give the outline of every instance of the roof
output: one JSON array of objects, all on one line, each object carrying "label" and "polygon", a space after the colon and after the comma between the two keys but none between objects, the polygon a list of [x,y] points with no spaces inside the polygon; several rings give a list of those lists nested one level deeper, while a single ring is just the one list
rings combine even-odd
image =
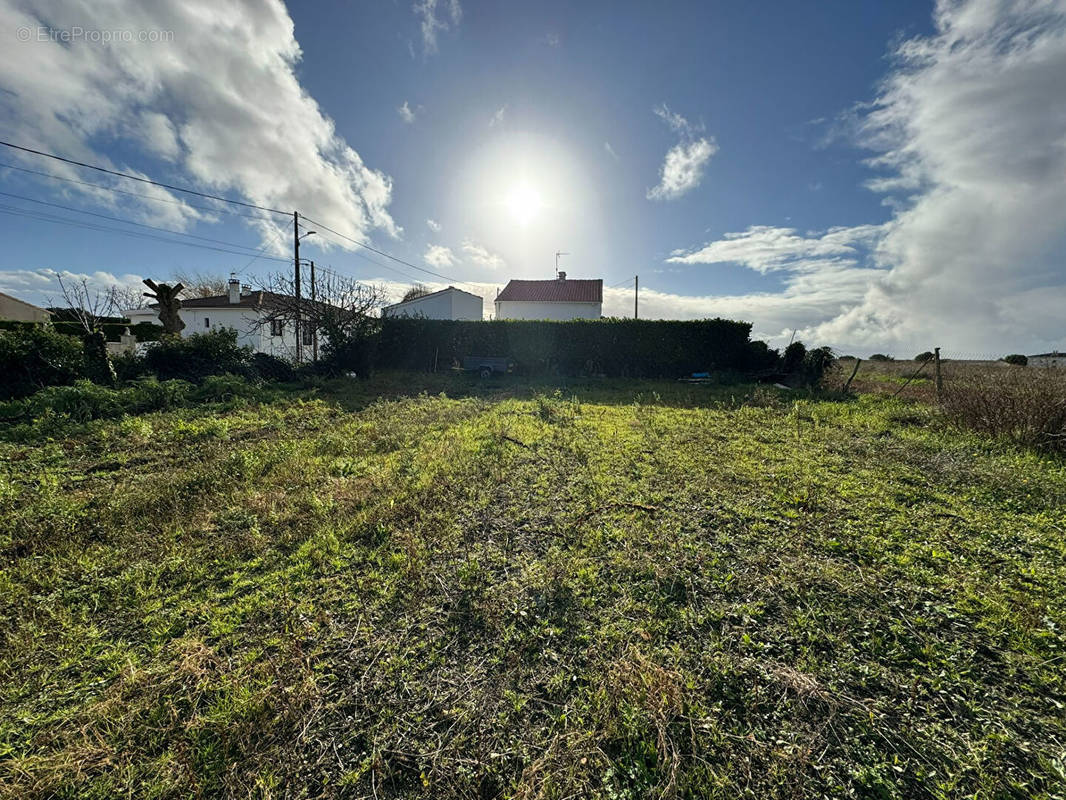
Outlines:
[{"label": "roof", "polygon": [[444,289],[438,291],[420,295],[409,300],[404,300],[388,306],[385,306],[383,310],[396,308],[402,306],[413,303],[451,291],[465,294],[478,299],[484,299],[477,295],[457,288],[453,286],[449,286]]},{"label": "roof", "polygon": [[[181,309],[204,309],[275,308],[279,306],[288,306],[293,299],[285,295],[263,290],[258,290],[241,295],[238,303],[231,303],[227,294],[205,297],[181,298]],[[311,305],[311,301],[306,297],[302,299],[305,305]],[[151,303],[148,308],[158,309],[158,303]]]},{"label": "roof", "polygon": [[602,279],[567,279],[548,280],[511,280],[496,298],[497,301],[544,302],[577,302],[602,303]]},{"label": "roof", "polygon": [[205,297],[181,298],[181,308],[258,308],[264,306],[272,306],[277,304],[277,298],[283,298],[285,295],[278,295],[274,293],[260,290],[241,295],[238,303],[231,303],[227,294]]}]

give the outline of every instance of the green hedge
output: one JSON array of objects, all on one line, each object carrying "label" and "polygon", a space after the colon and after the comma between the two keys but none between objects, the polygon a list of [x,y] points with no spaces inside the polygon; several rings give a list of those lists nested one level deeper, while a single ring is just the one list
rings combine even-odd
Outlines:
[{"label": "green hedge", "polygon": [[467,356],[505,356],[514,359],[522,373],[599,374],[640,377],[674,377],[697,371],[722,371],[753,372],[775,365],[778,354],[749,341],[751,324],[720,319],[689,321],[661,321],[620,319],[557,321],[469,321],[387,318],[382,323],[375,360],[378,368],[422,370],[445,368]]},{"label": "green hedge", "polygon": [[[163,330],[162,326],[146,322],[136,324],[107,322],[100,326],[108,341],[117,342],[128,327],[139,342],[158,341],[161,337]],[[58,333],[79,338],[84,338],[84,330],[80,323],[69,321],[60,321],[48,323],[8,320],[0,320],[0,330],[13,331],[25,331],[40,327],[44,325],[49,325]]]}]

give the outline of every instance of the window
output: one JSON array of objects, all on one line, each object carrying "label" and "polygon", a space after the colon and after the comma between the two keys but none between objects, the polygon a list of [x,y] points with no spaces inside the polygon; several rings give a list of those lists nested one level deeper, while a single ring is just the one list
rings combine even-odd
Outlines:
[{"label": "window", "polygon": [[314,340],[314,331],[310,325],[305,325],[302,332],[302,340],[304,345],[312,345]]},{"label": "window", "polygon": [[204,327],[206,328],[210,328],[210,322],[208,317],[204,317]]},{"label": "window", "polygon": [[283,322],[280,320],[271,320],[271,336],[283,336]]}]

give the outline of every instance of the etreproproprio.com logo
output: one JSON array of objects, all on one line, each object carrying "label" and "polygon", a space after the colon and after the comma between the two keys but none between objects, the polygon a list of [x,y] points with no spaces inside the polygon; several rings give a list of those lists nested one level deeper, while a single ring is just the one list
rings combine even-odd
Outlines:
[{"label": "etreproproprio.com logo", "polygon": [[115,43],[158,43],[173,42],[175,32],[166,30],[134,29],[109,29],[85,28],[78,26],[62,29],[45,26],[22,26],[16,29],[16,39],[21,42],[53,42],[66,43],[83,42],[104,44]]}]

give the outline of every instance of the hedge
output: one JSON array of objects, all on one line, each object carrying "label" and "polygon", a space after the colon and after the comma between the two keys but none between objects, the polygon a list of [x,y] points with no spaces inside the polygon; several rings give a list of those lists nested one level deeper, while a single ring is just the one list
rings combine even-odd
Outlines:
[{"label": "hedge", "polygon": [[777,361],[777,353],[749,340],[751,324],[720,319],[677,321],[617,319],[559,321],[467,321],[388,317],[383,320],[375,360],[378,368],[424,370],[446,368],[468,356],[512,357],[522,373],[598,374],[639,377],[675,377],[697,371],[723,371],[752,372],[772,367]]},{"label": "hedge", "polygon": [[[140,342],[157,341],[161,338],[163,331],[162,326],[147,322],[143,322],[135,324],[107,322],[100,326],[107,340],[113,342],[118,342],[127,328]],[[60,321],[48,323],[10,320],[0,320],[0,330],[15,331],[23,331],[33,329],[45,325],[49,325],[57,332],[65,335],[84,338],[84,329],[79,322],[67,321]]]}]

